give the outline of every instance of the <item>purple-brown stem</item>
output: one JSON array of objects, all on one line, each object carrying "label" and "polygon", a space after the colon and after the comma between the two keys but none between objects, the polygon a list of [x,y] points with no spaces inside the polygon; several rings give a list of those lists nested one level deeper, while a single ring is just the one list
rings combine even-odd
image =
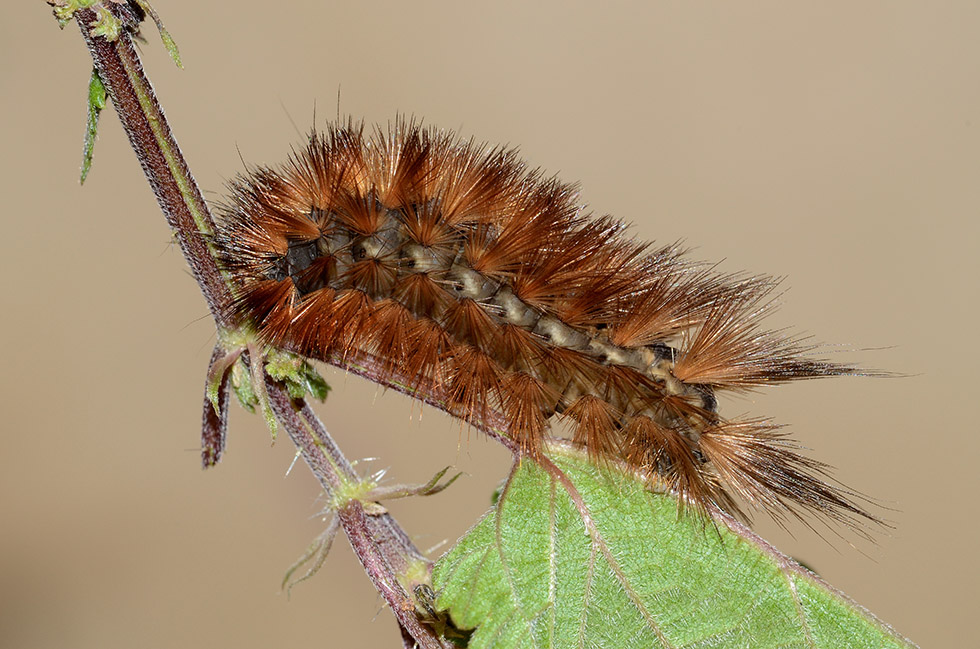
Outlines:
[{"label": "purple-brown stem", "polygon": [[[92,9],[76,11],[75,16],[99,74],[154,193],[200,286],[219,329],[232,329],[228,307],[232,302],[232,289],[216,262],[208,239],[215,231],[211,214],[174,138],[150,83],[145,74],[128,30],[123,30],[115,41],[91,35],[89,27],[97,17]],[[378,591],[385,599],[398,621],[403,639],[408,634],[419,647],[435,648],[452,646],[419,621],[411,598],[397,579],[412,563],[427,562],[395,520],[388,513],[369,514],[359,500],[351,500],[339,508],[337,514],[355,552]],[[298,448],[311,471],[329,495],[335,494],[339,486],[361,480],[304,400],[291,400],[282,385],[266,377],[269,400],[278,420]],[[115,13],[117,5],[108,5]]]},{"label": "purple-brown stem", "polygon": [[75,16],[99,74],[108,91],[120,120],[162,210],[207,301],[209,308],[219,327],[229,327],[232,323],[226,321],[231,294],[207,242],[207,237],[214,233],[214,224],[207,206],[197,185],[187,166],[143,68],[128,30],[123,30],[115,42],[90,34],[89,27],[97,15],[90,8],[76,12]]},{"label": "purple-brown stem", "polygon": [[[421,624],[416,614],[413,601],[396,576],[405,574],[412,564],[428,563],[395,520],[388,513],[368,513],[361,501],[353,499],[340,506],[336,513],[356,555],[378,591],[389,604],[403,631],[407,631],[420,647],[442,647],[451,645],[441,640],[427,627]],[[327,493],[335,493],[342,488],[344,482],[356,477],[352,468],[310,407],[304,401],[298,410],[288,396],[269,376],[265,377],[271,407]]]}]

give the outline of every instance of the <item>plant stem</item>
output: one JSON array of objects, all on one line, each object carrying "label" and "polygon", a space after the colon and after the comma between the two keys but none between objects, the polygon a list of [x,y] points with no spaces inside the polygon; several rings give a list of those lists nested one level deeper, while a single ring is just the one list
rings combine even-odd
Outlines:
[{"label": "plant stem", "polygon": [[231,295],[228,285],[219,269],[207,238],[215,232],[213,220],[200,191],[187,166],[143,68],[128,30],[123,30],[115,41],[90,34],[89,27],[96,15],[90,8],[77,11],[75,16],[99,74],[108,91],[120,120],[155,195],[203,292],[209,307],[219,327],[231,326],[227,319],[227,307]]},{"label": "plant stem", "polygon": [[[386,513],[368,514],[360,500],[352,499],[341,506],[336,513],[356,555],[377,590],[389,604],[403,631],[407,631],[420,647],[443,647],[452,645],[440,639],[427,627],[421,624],[415,612],[414,603],[396,576],[407,573],[412,564],[428,563],[393,517]],[[283,389],[278,389],[274,380],[266,375],[266,386],[273,411],[301,452],[305,461],[328,494],[336,493],[343,483],[357,478],[351,466],[307,403],[296,409]]]},{"label": "plant stem", "polygon": [[[219,329],[235,328],[228,307],[232,303],[233,287],[219,268],[209,238],[216,230],[210,212],[177,144],[142,66],[128,30],[124,29],[114,41],[91,35],[89,27],[97,17],[92,9],[83,9],[75,13],[76,20],[126,133],[155,195],[199,284]],[[404,642],[407,633],[419,647],[434,648],[452,646],[418,621],[413,601],[397,578],[414,563],[429,564],[396,521],[388,513],[368,514],[360,500],[350,500],[341,506],[337,514],[355,552],[378,591],[385,599],[398,621]],[[266,376],[266,387],[271,405],[277,418],[301,452],[305,462],[330,497],[340,486],[361,480],[305,400],[291,400],[282,384]],[[115,12],[117,5],[107,5]]]}]

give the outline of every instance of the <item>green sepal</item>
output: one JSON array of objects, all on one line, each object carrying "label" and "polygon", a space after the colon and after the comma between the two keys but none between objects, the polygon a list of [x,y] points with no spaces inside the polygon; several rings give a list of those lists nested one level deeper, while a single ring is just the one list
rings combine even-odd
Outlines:
[{"label": "green sepal", "polygon": [[178,48],[170,33],[166,30],[160,17],[147,0],[135,0],[140,7],[154,22],[160,35],[161,39],[171,58],[179,69],[183,67]]},{"label": "green sepal", "polygon": [[294,399],[301,399],[309,395],[320,401],[324,401],[330,389],[329,385],[310,363],[301,357],[291,353],[276,350],[272,350],[267,355],[265,368],[268,374],[274,379],[285,383],[290,397]]},{"label": "green sepal", "polygon": [[177,67],[183,69],[183,66],[177,46],[174,40],[168,32],[160,26],[160,35],[164,45]]},{"label": "green sepal", "polygon": [[[256,365],[247,365],[242,358],[238,358],[231,369],[231,385],[241,406],[249,412],[255,414],[257,406],[271,434],[273,443],[275,443],[278,429],[277,421],[269,403],[265,390],[261,371],[256,369]],[[250,358],[260,359],[252,363],[261,363],[261,355],[250,353]]]},{"label": "green sepal", "polygon": [[250,413],[254,413],[256,408],[259,404],[259,399],[253,388],[250,372],[241,359],[236,361],[231,370],[231,386],[241,406]]},{"label": "green sepal", "polygon": [[[288,597],[293,587],[298,584],[309,579],[318,573],[325,561],[340,528],[339,518],[334,517],[324,532],[314,540],[303,555],[291,565],[283,577],[281,588],[286,591]],[[306,572],[297,578],[293,579],[293,574],[303,566],[307,567]]]},{"label": "green sepal", "polygon": [[224,375],[220,373],[215,373],[208,377],[206,388],[206,396],[216,414],[220,412],[221,392],[221,386],[224,379]]},{"label": "green sepal", "polygon": [[220,402],[222,397],[221,390],[223,384],[235,365],[239,361],[242,351],[242,347],[229,351],[225,349],[223,355],[214,361],[209,371],[206,384],[206,396],[213,408],[216,414],[220,414]]},{"label": "green sepal", "polygon": [[87,121],[83,152],[83,159],[80,176],[80,184],[84,183],[91,168],[100,114],[107,104],[107,92],[97,70],[93,68],[88,91],[88,104]]}]

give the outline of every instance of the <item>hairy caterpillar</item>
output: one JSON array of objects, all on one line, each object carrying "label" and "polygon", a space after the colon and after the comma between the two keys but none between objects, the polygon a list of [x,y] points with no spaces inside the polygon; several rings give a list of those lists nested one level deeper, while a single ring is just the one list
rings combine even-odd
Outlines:
[{"label": "hairy caterpillar", "polygon": [[327,362],[371,356],[378,363],[381,382],[395,380],[467,422],[486,429],[498,420],[523,454],[535,456],[557,422],[567,422],[572,440],[597,457],[619,458],[662,481],[699,510],[721,509],[742,515],[740,500],[780,518],[809,511],[850,526],[875,517],[853,502],[854,494],[825,480],[827,466],[799,454],[777,425],[765,419],[730,420],[720,414],[716,394],[806,378],[861,373],[857,368],[813,357],[816,347],[802,339],[762,328],[761,321],[774,305],[772,277],[726,274],[690,259],[678,245],[655,247],[629,238],[621,221],[582,213],[574,187],[527,168],[513,151],[458,140],[451,134],[401,120],[384,130],[348,123],[312,135],[307,146],[279,168],[258,168],[233,183],[230,201],[220,209],[216,242],[224,268],[234,276],[239,292],[231,315],[269,344]]}]

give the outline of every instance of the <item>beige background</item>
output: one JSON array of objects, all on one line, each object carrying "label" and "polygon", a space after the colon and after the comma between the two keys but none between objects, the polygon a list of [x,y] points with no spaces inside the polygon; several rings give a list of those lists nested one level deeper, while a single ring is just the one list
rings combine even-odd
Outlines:
[{"label": "beige background", "polygon": [[[976,343],[980,148],[980,3],[894,2],[571,3],[567,2],[198,2],[161,0],[156,4],[182,49],[187,70],[173,69],[149,28],[146,64],[196,176],[211,198],[248,162],[279,162],[312,122],[341,112],[375,122],[408,113],[481,140],[517,144],[531,163],[582,183],[584,202],[635,223],[638,237],[686,241],[725,267],[787,276],[785,306],[774,319],[859,351],[846,357],[911,376],[899,379],[844,379],[784,387],[724,405],[729,413],[769,414],[784,422],[849,484],[886,502],[896,530],[873,545],[821,539],[799,525],[788,535],[760,520],[758,530],[925,647],[961,646],[978,608]],[[233,409],[229,455],[219,469],[201,472],[196,449],[205,367],[214,335],[207,313],[111,110],[104,115],[94,170],[84,190],[77,185],[88,62],[77,32],[59,33],[43,2],[10,2],[0,29],[2,236],[0,243],[3,443],[0,464],[0,647],[398,647],[394,623],[342,542],[317,578],[284,597],[277,588],[284,571],[320,530],[316,486],[303,467],[284,477],[294,452],[286,438],[272,448],[258,418]],[[419,481],[450,462],[469,474],[447,494],[393,505],[394,513],[424,549],[458,537],[488,506],[491,489],[507,470],[505,453],[431,410],[416,422],[409,402],[362,380],[329,374],[336,391],[319,412],[351,458],[381,457],[367,466],[390,469],[392,479]]]}]

